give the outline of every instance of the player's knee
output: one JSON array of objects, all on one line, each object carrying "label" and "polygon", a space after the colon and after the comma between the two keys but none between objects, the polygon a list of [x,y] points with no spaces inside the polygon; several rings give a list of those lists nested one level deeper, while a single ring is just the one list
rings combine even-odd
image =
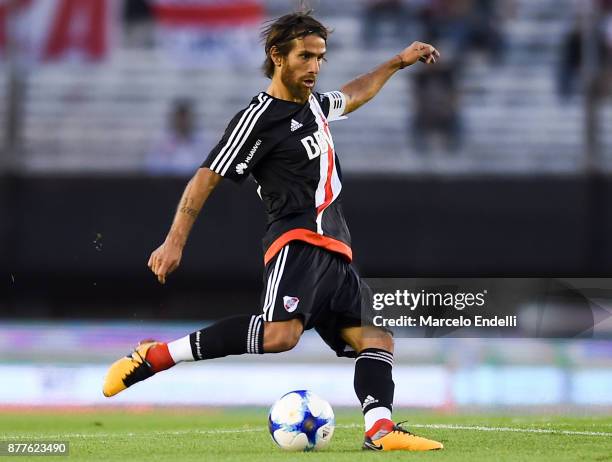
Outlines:
[{"label": "player's knee", "polygon": [[284,322],[266,322],[264,330],[264,351],[268,353],[271,352],[282,352],[291,350],[297,345],[303,331],[301,320],[296,319]]},{"label": "player's knee", "polygon": [[372,348],[380,349],[388,352],[393,353],[394,349],[394,343],[393,336],[388,332],[384,330],[380,329],[376,329],[375,334],[374,332],[370,333],[362,338],[359,347],[357,351],[361,351],[365,349]]},{"label": "player's knee", "polygon": [[393,337],[389,332],[385,332],[383,336],[381,338],[381,349],[392,353],[394,350],[394,341]]},{"label": "player's knee", "polygon": [[299,335],[292,334],[278,338],[273,345],[273,351],[280,352],[288,351],[294,348],[297,344],[299,340]]}]

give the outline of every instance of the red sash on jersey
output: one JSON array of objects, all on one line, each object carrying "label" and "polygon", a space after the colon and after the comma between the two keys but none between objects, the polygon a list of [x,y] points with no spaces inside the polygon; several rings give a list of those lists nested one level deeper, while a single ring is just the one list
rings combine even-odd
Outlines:
[{"label": "red sash on jersey", "polygon": [[310,230],[302,228],[298,228],[286,232],[276,239],[270,246],[266,252],[264,258],[264,265],[267,265],[282,248],[288,243],[296,240],[305,242],[315,246],[323,248],[329,251],[341,254],[348,262],[352,262],[352,250],[348,245],[338,240],[322,235]]}]

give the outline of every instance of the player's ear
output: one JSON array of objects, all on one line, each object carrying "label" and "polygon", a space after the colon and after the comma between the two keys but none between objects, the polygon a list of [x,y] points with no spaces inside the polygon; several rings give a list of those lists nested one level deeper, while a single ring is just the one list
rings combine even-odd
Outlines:
[{"label": "player's ear", "polygon": [[278,48],[275,44],[274,46],[271,47],[270,52],[270,57],[275,67],[279,67],[281,66],[283,61],[283,57]]}]

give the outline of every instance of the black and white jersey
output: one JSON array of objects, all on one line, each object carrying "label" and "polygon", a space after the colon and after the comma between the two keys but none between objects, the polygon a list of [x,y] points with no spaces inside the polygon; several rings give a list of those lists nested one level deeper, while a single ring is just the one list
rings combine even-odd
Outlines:
[{"label": "black and white jersey", "polygon": [[339,253],[351,261],[350,235],[342,210],[340,195],[342,188],[340,167],[328,123],[342,118],[346,105],[346,96],[338,91],[320,94],[312,93],[305,105],[275,98],[263,92],[254,97],[249,106],[238,113],[230,122],[221,140],[202,165],[227,178],[239,182],[252,175],[259,186],[258,192],[265,206],[268,219],[268,226],[263,241],[266,265],[289,241],[299,240]]}]

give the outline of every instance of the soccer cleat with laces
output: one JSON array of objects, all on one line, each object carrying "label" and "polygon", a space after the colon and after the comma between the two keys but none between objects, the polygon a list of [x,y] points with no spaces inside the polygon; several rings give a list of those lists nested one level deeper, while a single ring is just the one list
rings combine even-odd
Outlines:
[{"label": "soccer cleat with laces", "polygon": [[374,425],[366,434],[363,446],[364,450],[388,451],[396,450],[419,451],[443,449],[443,444],[439,442],[414,435],[408,431],[401,427],[401,422],[395,425],[391,420],[385,419],[379,419]]},{"label": "soccer cleat with laces", "polygon": [[154,346],[161,344],[152,340],[146,340],[139,343],[131,354],[121,358],[111,365],[104,380],[103,391],[104,396],[109,397],[113,396],[124,390],[134,384],[150,377],[155,374],[152,369],[150,364],[146,359],[147,352]]}]

